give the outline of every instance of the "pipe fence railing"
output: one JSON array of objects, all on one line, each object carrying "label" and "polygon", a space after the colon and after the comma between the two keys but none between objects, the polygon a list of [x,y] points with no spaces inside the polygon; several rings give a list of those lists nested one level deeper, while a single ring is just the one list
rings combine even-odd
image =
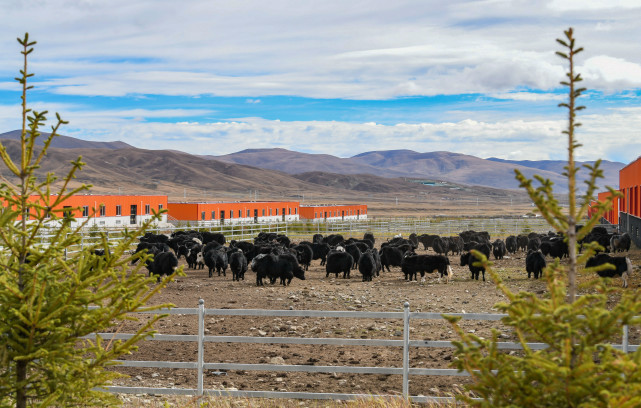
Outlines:
[{"label": "pipe fence railing", "polygon": [[[467,372],[454,369],[432,368],[411,368],[410,347],[455,348],[450,341],[410,340],[410,320],[415,319],[444,320],[441,313],[410,312],[409,303],[404,303],[402,312],[333,311],[313,310],[269,310],[247,309],[205,309],[202,298],[198,308],[182,308],[164,309],[147,313],[194,315],[198,317],[198,333],[194,335],[176,335],[158,334],[147,339],[151,341],[197,342],[197,360],[187,362],[116,360],[124,367],[186,369],[197,370],[197,383],[195,388],[162,388],[115,386],[105,387],[105,391],[114,393],[163,394],[200,396],[207,395],[253,398],[325,399],[346,400],[364,398],[398,396],[392,395],[309,392],[231,390],[205,389],[204,384],[205,370],[229,370],[320,373],[402,375],[402,389],[399,394],[417,403],[452,403],[456,398],[415,395],[409,395],[410,376],[469,376]],[[402,340],[330,338],[285,337],[223,336],[205,335],[205,316],[242,316],[281,317],[398,319],[403,321]],[[226,363],[207,362],[217,357],[208,355],[206,360],[204,343],[329,345],[344,346],[401,347],[402,367],[330,366]],[[444,313],[453,316],[460,316],[464,320],[500,321],[506,314]],[[627,325],[623,327],[622,344],[613,344],[614,348],[628,352],[636,351],[639,346],[629,344],[629,329]],[[105,339],[130,339],[133,334],[117,333],[98,333],[86,337],[94,338],[98,335]],[[498,342],[498,348],[505,350],[522,350],[521,344],[513,342]],[[543,349],[548,346],[543,343],[526,343],[530,349]]]},{"label": "pipe fence railing", "polygon": [[[261,232],[283,234],[294,240],[310,240],[314,234],[343,234],[346,238],[352,236],[361,237],[366,232],[372,232],[377,239],[386,240],[401,233],[405,238],[412,233],[419,234],[435,234],[443,236],[451,236],[467,230],[488,231],[493,238],[504,238],[510,235],[533,232],[543,233],[548,231],[549,227],[545,220],[538,218],[463,218],[459,219],[397,218],[337,221],[318,223],[297,221],[261,223],[241,223],[224,225],[180,226],[171,226],[159,228],[150,228],[148,232],[169,234],[179,231],[197,230],[223,233],[227,240],[251,241]],[[82,251],[85,247],[100,245],[102,241],[101,234],[106,235],[108,243],[115,243],[121,239],[123,230],[119,228],[103,228],[80,231],[81,242],[66,249],[68,255]],[[55,235],[44,232],[39,237],[40,243],[44,245]]]}]

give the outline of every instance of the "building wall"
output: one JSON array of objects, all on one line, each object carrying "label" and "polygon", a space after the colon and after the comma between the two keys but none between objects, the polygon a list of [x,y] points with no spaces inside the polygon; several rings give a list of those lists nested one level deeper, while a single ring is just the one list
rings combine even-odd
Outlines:
[{"label": "building wall", "polygon": [[[68,212],[75,218],[77,223],[85,222],[89,216],[93,216],[88,225],[107,226],[116,226],[139,225],[153,217],[152,212],[161,209],[167,209],[167,196],[163,195],[75,195],[65,200],[61,206],[54,207],[53,211],[62,210],[68,206]],[[167,222],[167,213],[162,215],[161,222]],[[34,202],[40,199],[36,195],[29,198]],[[50,196],[49,201],[53,202],[57,196]],[[118,215],[118,206],[120,206],[120,212]],[[60,212],[56,215],[63,216]],[[48,223],[52,226],[55,222]],[[101,213],[101,207],[104,208]]]},{"label": "building wall", "polygon": [[638,217],[641,217],[641,158],[639,158],[622,169],[621,168],[619,175],[619,188],[624,196],[619,203],[619,210]]},{"label": "building wall", "polygon": [[170,218],[177,221],[197,222],[207,224],[263,222],[294,221],[299,219],[299,202],[246,202],[224,203],[220,203],[168,203]]},{"label": "building wall", "polygon": [[[612,203],[611,209],[603,215],[603,218],[611,224],[619,224],[619,198],[615,197]],[[604,192],[598,194],[598,201],[603,202],[608,199],[611,195],[610,191]],[[593,214],[590,212],[590,216]]]},{"label": "building wall", "polygon": [[328,221],[355,220],[358,219],[367,219],[367,205],[330,205],[324,206],[320,205],[318,206],[300,206],[300,214],[301,220],[310,220],[315,222]]}]

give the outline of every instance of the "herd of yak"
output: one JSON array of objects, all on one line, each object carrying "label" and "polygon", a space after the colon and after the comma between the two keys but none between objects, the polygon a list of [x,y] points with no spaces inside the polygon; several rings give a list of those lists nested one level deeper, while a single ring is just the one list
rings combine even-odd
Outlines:
[{"label": "herd of yak", "polygon": [[[521,251],[527,252],[525,265],[528,276],[538,279],[546,265],[546,257],[561,258],[568,256],[568,247],[562,235],[551,233],[543,234],[533,233],[492,240],[487,232],[464,231],[456,236],[444,237],[426,234],[411,234],[407,239],[399,235],[380,244],[379,249],[374,248],[376,241],[372,233],[365,233],[362,239],[350,238],[346,239],[340,234],[327,235],[315,234],[310,241],[303,241],[295,244],[285,235],[261,232],[254,238],[254,242],[232,240],[227,247],[225,235],[219,233],[192,231],[176,231],[171,236],[148,233],[142,237],[134,253],[139,254],[149,253],[154,256],[144,258],[150,274],[159,277],[171,274],[178,265],[179,258],[184,256],[189,269],[203,269],[207,266],[210,278],[214,274],[226,276],[227,268],[231,270],[233,280],[243,280],[248,267],[256,274],[256,284],[261,287],[266,278],[273,284],[278,280],[283,285],[289,285],[294,277],[304,280],[306,271],[313,260],[320,260],[320,265],[325,266],[326,276],[343,274],[343,278],[349,278],[351,270],[358,270],[364,281],[370,281],[384,270],[390,271],[390,267],[400,267],[406,280],[417,280],[419,272],[423,281],[426,273],[439,272],[439,280],[444,277],[448,281],[453,277],[448,254],[460,256],[460,266],[468,266],[472,279],[485,279],[485,269],[478,265],[472,249],[482,253],[489,259],[491,254],[498,260]],[[596,242],[606,251],[589,259],[585,267],[594,267],[607,263],[615,268],[598,271],[599,275],[605,277],[622,276],[624,288],[632,269],[629,258],[612,256],[606,253],[629,251],[631,243],[629,234],[609,234],[604,227],[596,227],[580,244]],[[430,249],[436,254],[416,254],[421,245],[426,252]]]}]

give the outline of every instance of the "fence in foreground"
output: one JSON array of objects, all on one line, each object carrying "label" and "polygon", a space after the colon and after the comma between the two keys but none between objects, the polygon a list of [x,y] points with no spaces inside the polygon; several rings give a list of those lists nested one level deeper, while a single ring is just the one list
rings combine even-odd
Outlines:
[{"label": "fence in foreground", "polygon": [[[410,347],[454,348],[450,341],[410,340],[410,320],[421,319],[444,320],[440,313],[410,312],[409,303],[404,303],[404,312],[379,312],[304,310],[213,309],[205,309],[202,298],[198,308],[173,308],[147,313],[159,313],[193,315],[198,317],[198,333],[194,335],[167,335],[159,334],[147,339],[152,341],[197,342],[197,360],[192,362],[148,361],[118,361],[125,367],[188,369],[197,370],[197,388],[159,388],[114,386],[105,388],[109,392],[117,393],[190,395],[194,396],[213,395],[217,396],[302,399],[326,399],[345,400],[375,397],[382,397],[385,395],[308,392],[290,392],[204,389],[204,379],[205,370],[233,370],[287,372],[365,374],[402,375],[402,385],[401,396],[420,403],[447,403],[456,401],[453,397],[440,397],[409,395],[410,376],[469,376],[467,372],[454,369],[420,368],[410,368]],[[205,342],[220,343],[286,344],[397,347],[401,349],[402,357],[402,367],[376,367],[245,364],[205,362],[204,347]],[[205,316],[234,316],[344,318],[399,319],[403,321],[402,340],[288,337],[218,336],[205,336]],[[448,315],[459,316],[467,320],[499,321],[505,314],[466,314],[448,313]],[[628,344],[628,326],[623,326],[622,344],[613,344],[614,348],[628,352],[636,351],[639,346]],[[129,339],[132,334],[97,333],[104,339]],[[518,343],[510,342],[499,342],[498,347],[505,350],[519,350],[523,347]],[[535,350],[547,347],[545,343],[527,343],[528,347]]]}]

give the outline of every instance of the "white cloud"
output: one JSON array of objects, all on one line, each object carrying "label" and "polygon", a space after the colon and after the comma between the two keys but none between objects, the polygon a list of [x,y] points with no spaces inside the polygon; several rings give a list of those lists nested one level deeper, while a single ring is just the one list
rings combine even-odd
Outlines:
[{"label": "white cloud", "polygon": [[[89,2],[77,0],[65,0],[63,13],[59,1],[43,0],[34,8],[28,1],[3,4],[3,24],[0,28],[0,51],[6,58],[0,73],[20,64],[15,37],[27,29],[38,42],[32,68],[38,73],[47,72],[49,91],[67,95],[92,95],[119,96],[131,94],[193,95],[209,94],[255,98],[265,95],[295,95],[320,98],[383,99],[409,95],[504,92],[524,87],[546,90],[557,86],[562,61],[553,55],[557,47],[554,41],[568,25],[574,26],[581,42],[591,54],[641,65],[641,58],[630,38],[641,38],[639,1],[452,1],[372,0],[365,6],[333,0],[316,3],[300,2],[294,7],[286,0],[218,3],[205,0],[184,2],[179,5],[169,0]],[[601,79],[597,86],[615,87],[623,84],[600,64],[595,69]]]},{"label": "white cloud", "polygon": [[[303,121],[291,122],[273,121],[256,118],[241,118],[230,121],[208,123],[189,121],[170,123],[146,121],[141,122],[136,119],[154,113],[129,111],[81,113],[74,115],[72,123],[63,129],[62,134],[93,140],[122,140],[141,148],[152,149],[174,149],[196,154],[222,155],[250,148],[269,148],[278,147],[311,153],[324,153],[342,157],[349,157],[365,151],[378,150],[409,149],[421,152],[436,151],[449,151],[483,157],[496,157],[525,160],[565,159],[567,142],[561,132],[565,124],[565,120],[510,120],[491,122],[468,119],[455,122],[384,125],[373,123],[353,123],[333,121]],[[640,109],[614,110],[606,115],[584,115],[580,119],[584,126],[579,129],[578,138],[585,145],[578,150],[578,158],[585,160],[600,158],[613,160],[634,159],[640,150],[636,129],[641,127]],[[0,115],[0,125],[5,119]]]},{"label": "white cloud", "polygon": [[584,62],[583,66],[578,68],[578,72],[581,72],[587,84],[591,84],[603,88],[614,88],[618,89],[635,88],[641,87],[641,64],[630,62],[622,58],[616,58],[602,55],[589,58]]},{"label": "white cloud", "polygon": [[555,10],[562,11],[585,10],[598,10],[619,8],[620,9],[639,9],[641,6],[638,1],[634,0],[588,0],[590,1],[582,0],[553,0],[549,2],[548,7]]},{"label": "white cloud", "polygon": [[509,92],[505,93],[491,93],[487,95],[493,98],[506,100],[525,101],[533,102],[546,101],[558,101],[566,99],[568,95],[563,95],[547,93],[523,92]]}]

